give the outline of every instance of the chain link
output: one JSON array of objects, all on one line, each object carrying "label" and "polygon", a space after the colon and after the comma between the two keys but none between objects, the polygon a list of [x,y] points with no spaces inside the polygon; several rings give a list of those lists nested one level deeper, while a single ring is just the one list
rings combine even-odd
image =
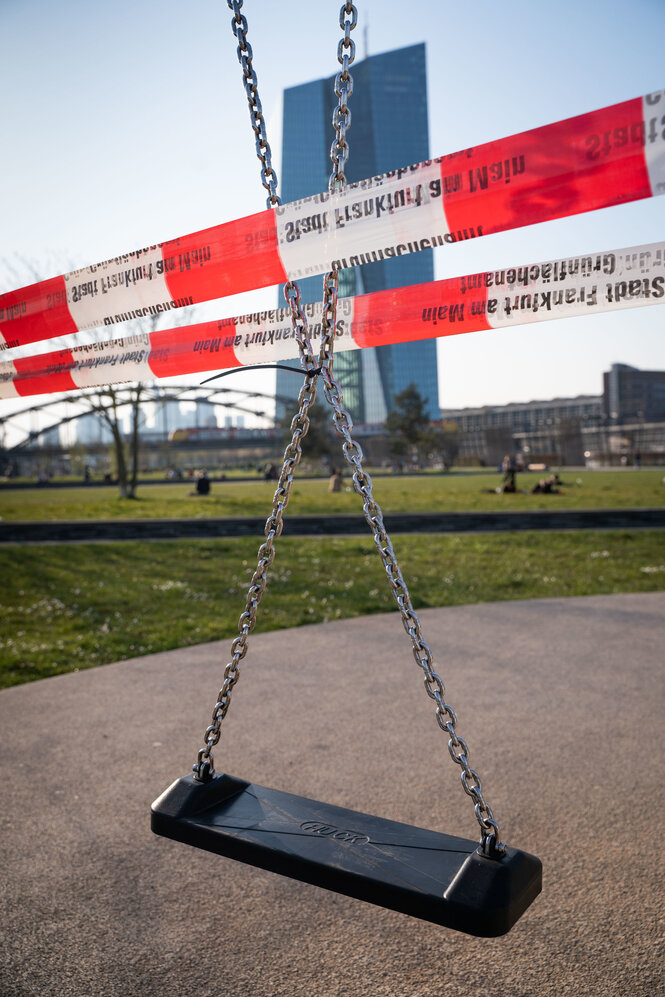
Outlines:
[{"label": "chain link", "polygon": [[253,54],[251,46],[247,40],[248,23],[241,11],[243,0],[227,0],[229,9],[233,11],[232,26],[233,32],[238,42],[237,55],[243,71],[244,85],[248,102],[252,129],[255,135],[256,153],[262,165],[261,172],[261,183],[268,192],[267,208],[281,203],[277,193],[277,175],[272,165],[271,156],[271,149],[267,139],[261,101],[258,94],[258,80],[252,64]]},{"label": "chain link", "polygon": [[348,101],[353,91],[353,80],[348,68],[355,60],[355,44],[349,34],[357,25],[357,10],[354,4],[350,0],[341,6],[339,23],[344,32],[344,37],[339,41],[337,57],[342,69],[335,77],[334,91],[338,99],[338,106],[334,109],[332,122],[335,132],[330,154],[334,168],[329,181],[329,193],[340,189],[346,181],[345,168],[349,153],[346,134],[351,125],[351,112],[348,106]]}]

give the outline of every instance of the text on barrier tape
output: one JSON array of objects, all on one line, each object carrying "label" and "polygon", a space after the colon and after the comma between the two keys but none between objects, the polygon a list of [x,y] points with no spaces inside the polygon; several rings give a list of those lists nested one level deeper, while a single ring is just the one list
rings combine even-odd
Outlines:
[{"label": "text on barrier tape", "polygon": [[[661,303],[665,303],[665,242],[497,270],[338,300],[336,352],[471,332]],[[202,373],[294,358],[298,353],[287,308],[127,337],[0,363],[0,398],[58,392],[136,380],[147,380]],[[310,334],[314,348],[321,335],[321,303],[303,306],[308,317]]]},{"label": "text on barrier tape", "polygon": [[335,269],[344,269],[515,228],[665,193],[665,90],[355,183],[335,194],[322,193],[0,295],[0,348],[11,348],[99,326],[105,326]]}]

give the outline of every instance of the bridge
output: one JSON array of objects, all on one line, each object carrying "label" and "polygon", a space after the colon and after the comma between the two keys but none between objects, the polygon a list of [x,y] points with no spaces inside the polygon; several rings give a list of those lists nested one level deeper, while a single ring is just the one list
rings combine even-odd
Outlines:
[{"label": "bridge", "polygon": [[[283,431],[275,420],[275,401],[292,409],[295,400],[285,396],[213,385],[207,386],[182,384],[169,386],[145,385],[140,404],[139,429],[141,464],[146,469],[195,464],[259,462],[278,459],[284,450]],[[63,444],[59,430],[93,414],[92,405],[104,389],[91,389],[65,398],[49,399],[26,407],[0,418],[0,432],[30,419],[44,422],[39,428],[21,428],[23,436],[17,443],[0,449],[0,472],[10,466],[14,475],[33,476],[46,469],[72,470],[72,450],[78,450],[78,462],[82,463],[84,448],[85,461],[93,465],[106,463],[112,442],[109,429],[103,435],[100,416],[100,440]],[[162,429],[145,428],[149,407],[155,414],[155,426],[160,424],[160,409],[166,413],[165,405],[172,402],[185,403],[203,402],[217,409],[249,416],[265,424],[252,427],[179,426],[169,431],[166,418]],[[114,388],[117,409],[132,408],[134,386]],[[385,435],[382,426],[357,426],[359,440]],[[64,404],[69,408],[76,406],[76,411],[63,415],[62,410]],[[251,404],[264,402],[264,408]]]}]

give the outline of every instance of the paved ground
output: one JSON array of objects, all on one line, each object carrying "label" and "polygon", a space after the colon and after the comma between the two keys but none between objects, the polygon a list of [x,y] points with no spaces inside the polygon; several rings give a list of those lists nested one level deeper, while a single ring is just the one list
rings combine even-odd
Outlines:
[{"label": "paved ground", "polygon": [[[190,768],[217,691],[229,646],[212,644],[133,660],[0,693],[3,801],[0,823],[4,869],[0,895],[0,995],[271,997],[398,997],[655,996],[665,992],[663,932],[663,649],[665,645],[665,593],[485,605],[423,611],[421,619],[484,786],[510,842],[539,855],[544,863],[544,892],[509,935],[495,940],[475,939],[157,838],[149,832],[149,804],[170,781]],[[390,615],[254,636],[218,755],[225,770],[260,783],[455,834],[475,836],[475,824],[397,617]]]}]

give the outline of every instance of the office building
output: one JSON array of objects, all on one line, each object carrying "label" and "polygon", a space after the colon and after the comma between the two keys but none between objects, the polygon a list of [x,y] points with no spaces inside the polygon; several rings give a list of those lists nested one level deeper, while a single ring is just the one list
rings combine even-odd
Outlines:
[{"label": "office building", "polygon": [[665,371],[643,371],[625,364],[613,364],[609,372],[603,373],[603,412],[607,421],[613,424],[631,422],[659,422],[665,420]]},{"label": "office building", "polygon": [[[347,135],[350,151],[346,172],[347,183],[356,181],[429,158],[425,47],[424,43],[371,57],[352,65],[353,91],[349,104],[353,121]],[[439,418],[436,341],[428,340],[415,343],[384,346],[337,354],[334,371],[341,385],[345,403],[355,423],[382,423],[393,406],[393,398],[413,382],[426,402],[431,420]],[[333,76],[288,89],[284,92],[283,149],[280,189],[284,203],[327,190],[331,169],[330,150],[333,139],[332,114],[337,103]],[[340,272],[340,295],[353,295],[433,280],[433,253],[428,250],[416,254],[372,263]],[[296,398],[301,383],[296,375],[278,370],[276,392],[278,396]],[[314,277],[298,281],[303,302],[322,300],[322,278]],[[278,415],[284,414],[284,406],[278,403]]]},{"label": "office building", "polygon": [[217,418],[215,405],[205,398],[196,398],[196,427],[213,428],[217,427]]},{"label": "office building", "polygon": [[448,409],[441,409],[441,418],[446,421],[454,421],[461,432],[467,434],[481,433],[488,429],[505,428],[518,436],[544,430],[562,421],[574,419],[582,422],[586,425],[600,423],[602,416],[602,397],[595,395],[570,398],[559,398],[476,408]]},{"label": "office building", "polygon": [[[182,418],[180,404],[176,399],[169,399],[160,402],[156,405],[152,420],[150,424],[157,430],[161,432],[164,438],[168,438],[169,434],[181,427]],[[164,394],[168,394],[168,389],[164,389]]]},{"label": "office building", "polygon": [[458,434],[459,456],[463,462],[497,464],[506,453],[521,453],[552,462],[570,464],[594,463],[605,464],[630,462],[632,454],[639,453],[644,462],[654,465],[662,461],[665,455],[665,371],[643,371],[625,364],[613,364],[609,372],[603,372],[603,394],[471,408],[441,410],[441,419],[455,428]]},{"label": "office building", "polygon": [[602,400],[600,396],[580,396],[572,398],[559,398],[476,408],[452,409],[441,409],[441,419],[457,428],[460,456],[480,460],[491,465],[499,463],[504,455],[519,452],[526,454],[562,454],[562,463],[581,464],[583,458],[582,431],[597,427],[602,423]]}]

